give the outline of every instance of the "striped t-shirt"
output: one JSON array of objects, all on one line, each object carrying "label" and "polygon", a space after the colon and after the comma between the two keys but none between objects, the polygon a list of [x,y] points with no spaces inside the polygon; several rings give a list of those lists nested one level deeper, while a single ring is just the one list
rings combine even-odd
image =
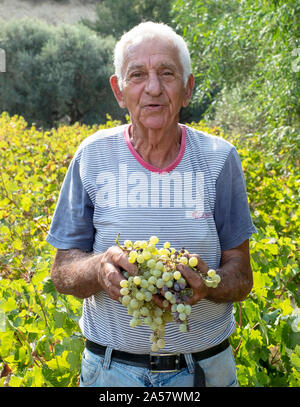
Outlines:
[{"label": "striped t-shirt", "polygon": [[[121,244],[124,240],[148,240],[153,234],[159,238],[158,248],[168,240],[176,250],[184,247],[191,253],[199,254],[209,267],[214,269],[219,266],[221,251],[233,248],[241,244],[256,231],[250,216],[244,177],[239,157],[233,145],[221,138],[204,133],[183,125],[180,150],[176,160],[167,168],[159,169],[145,162],[134,149],[129,138],[129,124],[112,129],[100,130],[83,141],[73,158],[63,183],[47,240],[53,246],[60,249],[76,248],[97,253],[103,252],[114,244],[119,231]],[[84,336],[91,341],[119,350],[135,353],[151,353],[151,343],[149,339],[152,332],[148,326],[144,325],[131,328],[128,323],[132,317],[127,314],[127,309],[118,302],[110,299],[103,290],[84,300],[80,325]],[[200,351],[220,343],[235,330],[232,303],[217,303],[204,299],[193,305],[189,320],[189,332],[181,333],[176,322],[167,323],[165,333],[166,347],[161,351],[186,353]]]}]

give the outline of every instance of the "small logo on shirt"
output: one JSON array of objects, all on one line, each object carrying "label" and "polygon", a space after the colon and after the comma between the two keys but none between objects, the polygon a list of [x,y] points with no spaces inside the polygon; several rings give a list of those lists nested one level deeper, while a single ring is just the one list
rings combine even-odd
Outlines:
[{"label": "small logo on shirt", "polygon": [[102,208],[185,208],[185,217],[192,219],[200,219],[207,218],[212,216],[211,212],[204,212],[204,172],[187,172],[181,173],[177,171],[173,171],[170,173],[158,173],[152,172],[150,176],[141,171],[128,172],[127,164],[119,164],[119,174],[108,171],[101,171],[96,178],[97,190],[96,201],[96,205]]}]

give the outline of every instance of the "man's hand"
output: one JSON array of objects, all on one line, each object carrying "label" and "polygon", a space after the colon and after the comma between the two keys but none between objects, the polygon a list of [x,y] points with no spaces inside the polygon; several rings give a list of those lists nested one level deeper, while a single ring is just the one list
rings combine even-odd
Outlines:
[{"label": "man's hand", "polygon": [[[206,297],[207,293],[207,288],[202,279],[196,272],[189,267],[180,263],[177,267],[177,270],[181,272],[182,275],[186,280],[188,284],[193,290],[193,294],[186,303],[192,305],[197,303],[201,299]],[[201,259],[199,255],[195,254],[184,255],[189,258],[191,257],[195,257],[198,259],[197,270],[201,271],[204,274],[206,274],[208,270],[208,265]],[[161,290],[161,294],[157,294],[152,297],[154,303],[162,308],[165,308],[163,304],[164,297]],[[168,306],[167,309],[171,310],[171,306]]]},{"label": "man's hand", "polygon": [[122,275],[121,270],[126,270],[129,274],[134,275],[137,273],[137,267],[135,264],[129,263],[128,256],[122,249],[117,246],[111,246],[106,252],[102,254],[99,264],[97,273],[98,277],[98,281],[103,290],[114,300],[119,301],[120,296],[120,283],[125,277]]},{"label": "man's hand", "polygon": [[[192,289],[193,293],[187,302],[188,304],[193,305],[197,303],[200,300],[206,297],[208,293],[207,287],[204,283],[203,278],[188,266],[181,264],[177,266],[177,270],[181,272],[182,275],[186,280],[188,284]],[[197,270],[203,274],[207,274],[209,268],[207,264],[201,259],[199,255],[195,254],[190,254],[186,257],[195,257],[198,259]]]},{"label": "man's hand", "polygon": [[69,294],[79,298],[86,298],[103,290],[113,299],[118,301],[120,296],[120,281],[124,278],[121,272],[122,268],[131,274],[135,274],[137,269],[135,265],[129,263],[127,255],[118,246],[111,246],[106,252],[97,254],[87,253],[79,249],[72,249],[64,250],[58,249],[56,255],[51,272],[51,278],[58,292],[65,294]]},{"label": "man's hand", "polygon": [[[249,241],[247,240],[240,245],[230,250],[222,251],[220,264],[220,268],[216,270],[222,279],[217,288],[208,288],[205,284],[201,277],[188,267],[183,265],[178,266],[178,269],[193,290],[193,294],[188,303],[192,305],[204,298],[217,303],[237,302],[242,301],[246,298],[252,288],[253,282],[252,272],[250,264],[249,245]],[[197,269],[206,275],[209,266],[197,255],[190,255],[198,258],[198,264]]]}]

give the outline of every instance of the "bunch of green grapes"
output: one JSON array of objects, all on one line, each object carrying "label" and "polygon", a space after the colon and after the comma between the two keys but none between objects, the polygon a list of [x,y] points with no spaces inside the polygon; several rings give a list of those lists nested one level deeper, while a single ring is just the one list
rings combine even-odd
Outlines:
[{"label": "bunch of green grapes", "polygon": [[[127,271],[123,271],[124,279],[120,282],[121,290],[120,289],[121,296],[120,301],[123,306],[127,307],[128,314],[133,317],[130,321],[130,326],[133,327],[144,324],[149,326],[153,333],[150,337],[152,351],[156,352],[160,349],[165,347],[165,341],[164,339],[166,323],[174,321],[178,323],[180,332],[189,332],[188,317],[191,312],[192,308],[187,302],[192,293],[192,289],[188,285],[186,280],[177,269],[178,264],[186,264],[200,275],[208,287],[217,287],[221,279],[219,275],[212,269],[208,271],[207,275],[200,274],[196,268],[198,263],[198,258],[190,256],[188,251],[183,248],[179,251],[171,247],[170,242],[165,242],[162,248],[157,248],[157,244],[160,240],[155,236],[151,236],[148,241],[135,241],[125,240],[122,247],[119,243],[119,234],[115,242],[122,250],[127,252],[129,262],[138,265],[138,274],[134,276],[129,275]],[[164,295],[163,308],[160,307],[152,301],[152,297],[155,293]]]}]

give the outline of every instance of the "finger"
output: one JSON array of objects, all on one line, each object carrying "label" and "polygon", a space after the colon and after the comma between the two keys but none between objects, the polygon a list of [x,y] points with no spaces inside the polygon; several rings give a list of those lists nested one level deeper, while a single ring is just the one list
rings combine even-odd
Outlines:
[{"label": "finger", "polygon": [[120,292],[121,286],[120,288],[120,283],[124,278],[124,277],[117,267],[113,264],[109,262],[107,262],[105,266],[105,268],[103,278],[103,288],[107,294],[108,294],[111,299],[118,301],[121,296]]},{"label": "finger", "polygon": [[130,275],[135,275],[138,273],[138,269],[137,265],[129,262],[127,253],[118,247],[114,247],[113,250],[112,259],[115,264],[121,269],[123,269],[127,271]]},{"label": "finger", "polygon": [[201,278],[196,271],[187,266],[182,264],[178,264],[177,266],[177,270],[181,273],[187,282],[190,287],[195,288],[198,286],[200,286],[200,284],[202,280]]},{"label": "finger", "polygon": [[198,263],[196,267],[197,270],[199,270],[199,272],[206,274],[209,268],[206,262],[203,261],[201,257],[197,254],[189,254],[188,256],[189,258],[194,257],[196,257],[198,261]]},{"label": "finger", "polygon": [[201,276],[196,272],[189,267],[182,264],[181,264],[177,266],[177,268],[181,273],[186,280],[188,284],[192,289],[193,290],[193,294],[189,299],[187,302],[191,305],[195,304],[196,303],[207,295],[207,292],[206,287]]},{"label": "finger", "polygon": [[164,305],[165,297],[160,294],[154,294],[152,297],[153,302],[160,307],[160,308],[165,309],[170,311],[171,309],[171,305],[169,304],[166,308]]}]

